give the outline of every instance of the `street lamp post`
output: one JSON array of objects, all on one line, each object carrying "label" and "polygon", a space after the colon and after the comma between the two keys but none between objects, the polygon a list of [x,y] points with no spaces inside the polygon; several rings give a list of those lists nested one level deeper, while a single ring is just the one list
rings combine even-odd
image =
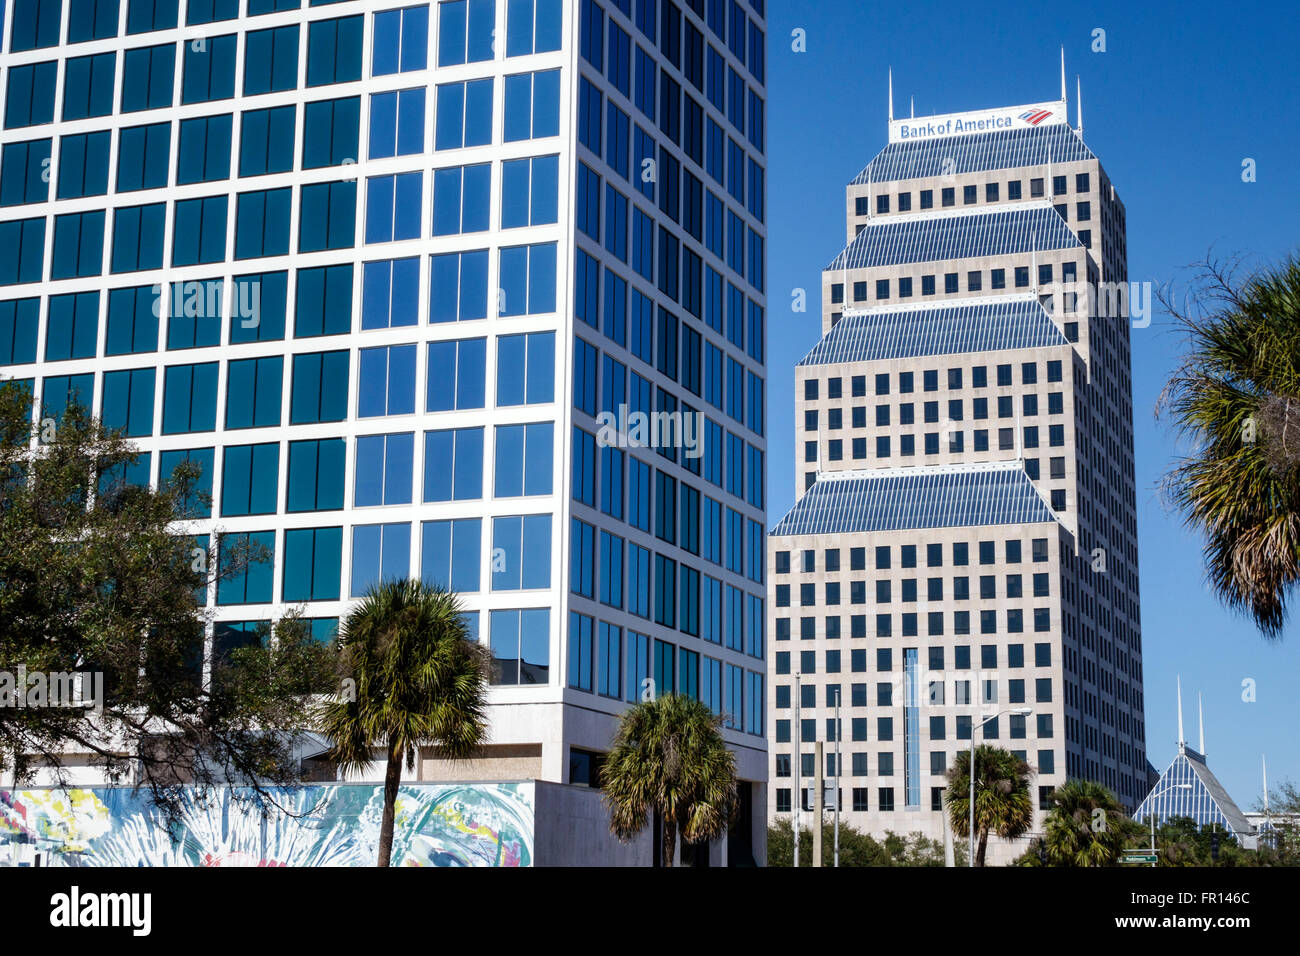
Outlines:
[{"label": "street lamp post", "polygon": [[1021,707],[999,712],[985,718],[977,725],[972,725],[971,731],[968,770],[968,774],[970,781],[969,806],[969,852],[968,867],[974,867],[975,851],[975,767],[974,763],[975,741],[975,732],[989,722],[1005,714],[1026,716],[1032,713],[1032,707]]}]

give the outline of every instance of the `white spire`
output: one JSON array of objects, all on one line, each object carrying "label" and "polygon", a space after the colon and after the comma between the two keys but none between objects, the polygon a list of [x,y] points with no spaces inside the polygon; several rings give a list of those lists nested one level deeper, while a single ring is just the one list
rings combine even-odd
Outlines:
[{"label": "white spire", "polygon": [[1199,736],[1199,747],[1198,749],[1202,756],[1205,756],[1205,745],[1203,716],[1202,695],[1198,690],[1198,714]]},{"label": "white spire", "polygon": [[1067,102],[1067,93],[1066,80],[1065,63],[1064,48],[1062,43],[1060,50],[1060,75],[1061,97],[1061,102]]},{"label": "white spire", "polygon": [[911,118],[915,119],[915,111],[914,94],[910,99],[910,108]]},{"label": "white spire", "polygon": [[1269,811],[1269,794],[1267,786],[1266,756],[1261,753],[1262,768],[1264,791],[1264,806],[1266,815]]},{"label": "white spire", "polygon": [[894,119],[894,102],[892,80],[892,66],[888,72],[888,97],[889,101],[888,110],[888,116],[891,123]]},{"label": "white spire", "polygon": [[1183,717],[1181,697],[1181,678],[1179,674],[1177,681],[1177,695],[1178,717],[1178,743],[1180,754],[1184,747],[1185,743],[1183,723]]},{"label": "white spire", "polygon": [[1081,88],[1081,81],[1079,75],[1076,73],[1076,103],[1077,133],[1081,139],[1083,135],[1082,107]]}]

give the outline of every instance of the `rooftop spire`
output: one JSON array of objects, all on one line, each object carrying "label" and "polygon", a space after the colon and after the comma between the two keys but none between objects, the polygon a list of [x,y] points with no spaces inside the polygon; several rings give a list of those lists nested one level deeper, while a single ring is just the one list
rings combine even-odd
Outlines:
[{"label": "rooftop spire", "polygon": [[1199,736],[1199,747],[1198,749],[1203,757],[1206,752],[1205,747],[1202,696],[1198,690],[1198,714]]},{"label": "rooftop spire", "polygon": [[1083,135],[1082,107],[1081,86],[1080,75],[1076,74],[1076,103],[1077,133],[1081,139]]},{"label": "rooftop spire", "polygon": [[1060,49],[1060,76],[1061,102],[1067,102],[1067,93],[1064,49],[1063,44]]},{"label": "rooftop spire", "polygon": [[888,117],[891,123],[894,119],[894,101],[892,79],[892,66],[888,72]]},{"label": "rooftop spire", "polygon": [[1177,681],[1177,695],[1178,717],[1178,745],[1180,753],[1183,751],[1185,744],[1181,695],[1181,678],[1179,674]]}]

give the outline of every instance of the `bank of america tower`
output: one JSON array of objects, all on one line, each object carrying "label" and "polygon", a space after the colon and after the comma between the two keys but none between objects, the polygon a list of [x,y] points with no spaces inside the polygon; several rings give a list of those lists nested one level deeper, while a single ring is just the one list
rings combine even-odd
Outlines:
[{"label": "bank of america tower", "polygon": [[1126,293],[1125,209],[1111,180],[1068,117],[1063,76],[1061,101],[889,122],[889,142],[846,188],[847,244],[823,272],[822,338],[795,369],[797,503],[774,528],[769,546],[771,606],[771,813],[789,815],[797,792],[811,805],[814,742],[825,745],[825,773],[849,821],[871,833],[920,831],[941,839],[944,774],[972,739],[1011,750],[1030,764],[1039,824],[1053,787],[1076,776],[1101,781],[1132,809],[1146,792],[1128,322],[1106,297]]},{"label": "bank of america tower", "polygon": [[[158,484],[183,460],[199,464],[212,505],[186,531],[211,537],[219,558],[246,544],[271,557],[210,585],[211,651],[236,645],[294,606],[327,638],[351,602],[377,580],[416,575],[461,593],[475,632],[494,655],[490,742],[481,758],[452,769],[423,754],[417,778],[593,782],[620,710],[652,688],[694,695],[721,714],[743,778],[740,856],[761,849],[765,770],[765,2],[758,0],[16,0],[4,4],[3,131],[0,135],[0,375],[30,388],[39,417],[57,419],[73,398],[140,445],[140,463],[120,480]],[[637,414],[668,424],[647,444]]]}]

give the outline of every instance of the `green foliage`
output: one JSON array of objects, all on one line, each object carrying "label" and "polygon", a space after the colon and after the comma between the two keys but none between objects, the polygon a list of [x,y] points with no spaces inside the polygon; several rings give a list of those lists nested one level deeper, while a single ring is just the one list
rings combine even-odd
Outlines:
[{"label": "green foliage", "polygon": [[[1029,775],[1033,772],[1029,765],[1009,751],[988,745],[975,747],[975,819],[976,841],[975,866],[984,866],[989,834],[994,833],[1004,839],[1014,839],[1026,833],[1032,824],[1034,809],[1029,790]],[[957,753],[949,770],[945,800],[953,832],[958,838],[970,839],[970,753],[964,750]]]},{"label": "green foliage", "polygon": [[[930,839],[918,832],[903,836],[888,830],[880,841],[841,821],[840,828],[840,867],[944,867],[944,850],[942,842]],[[793,862],[793,828],[788,817],[768,827],[767,866],[772,867],[791,867]],[[823,867],[834,866],[834,823],[827,822],[823,824],[822,849]],[[800,867],[811,867],[813,858],[812,829],[800,826]],[[958,843],[954,848],[956,866],[966,866],[966,849]]]},{"label": "green foliage", "polygon": [[1225,605],[1248,613],[1267,637],[1278,637],[1285,622],[1290,594],[1300,575],[1300,427],[1300,261],[1293,259],[1239,281],[1235,263],[1204,262],[1188,303],[1180,306],[1161,299],[1188,337],[1188,353],[1166,387],[1160,405],[1193,448],[1165,479],[1168,496],[1205,540],[1204,552],[1209,584]]},{"label": "green foliage", "polygon": [[403,758],[411,769],[420,746],[432,747],[436,756],[454,760],[471,757],[487,738],[487,679],[490,663],[486,647],[471,640],[458,597],[451,593],[410,579],[387,581],[373,587],[340,625],[339,693],[320,707],[319,728],[334,744],[329,756],[345,771],[362,771],[373,764],[376,749],[387,749],[386,787],[378,866],[388,866],[391,851],[394,809]]},{"label": "green foliage", "polygon": [[292,786],[300,777],[295,750],[310,716],[309,689],[319,685],[330,670],[329,650],[310,639],[302,622],[290,616],[262,635],[262,641],[203,671],[206,614],[195,594],[207,586],[214,557],[183,532],[198,470],[187,466],[158,491],[127,485],[120,477],[137,458],[135,447],[72,405],[58,422],[33,423],[31,393],[10,382],[0,385],[0,664],[9,673],[100,673],[103,681],[102,711],[66,707],[0,708],[0,768],[27,780],[36,767],[48,767],[56,779],[67,779],[63,764],[70,753],[91,753],[111,780],[135,775],[161,809],[172,816],[179,810],[184,784],[204,786],[238,779],[266,797],[269,786]]},{"label": "green foliage", "polygon": [[611,815],[611,831],[622,841],[632,841],[647,824],[651,813],[657,813],[663,821],[663,865],[671,867],[678,831],[686,842],[697,843],[721,836],[735,811],[737,800],[736,760],[719,733],[723,718],[713,713],[703,702],[683,695],[670,694],[633,705],[624,712],[601,774],[602,789]]},{"label": "green foliage", "polygon": [[1045,821],[1045,844],[1048,865],[1088,867],[1116,865],[1127,842],[1141,832],[1141,827],[1128,818],[1118,798],[1104,786],[1093,781],[1074,779],[1054,789],[1051,807]]}]

